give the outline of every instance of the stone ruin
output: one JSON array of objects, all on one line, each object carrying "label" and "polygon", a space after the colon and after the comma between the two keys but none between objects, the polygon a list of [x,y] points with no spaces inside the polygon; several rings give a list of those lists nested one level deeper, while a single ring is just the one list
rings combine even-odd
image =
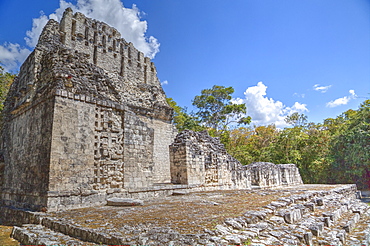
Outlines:
[{"label": "stone ruin", "polygon": [[251,174],[251,185],[261,188],[270,188],[283,185],[298,185],[303,184],[299,171],[295,164],[280,164],[276,165],[272,163],[264,162],[256,162],[248,165],[247,167]]},{"label": "stone ruin", "polygon": [[179,184],[185,184],[191,186],[203,186],[209,188],[214,188],[218,189],[222,188],[235,189],[250,189],[251,187],[250,174],[247,169],[247,167],[240,164],[237,160],[227,153],[224,147],[220,142],[218,138],[214,138],[209,136],[207,131],[197,132],[186,130],[178,134],[173,144],[170,145],[171,169],[171,177],[172,183]]},{"label": "stone ruin", "polygon": [[221,143],[204,132],[196,133],[185,130],[176,137],[177,131],[172,123],[173,109],[167,104],[165,94],[157,77],[154,64],[130,43],[126,42],[118,31],[104,23],[86,17],[67,8],[60,23],[50,20],[44,28],[36,47],[21,67],[20,72],[11,87],[4,108],[1,141],[0,184],[0,206],[41,211],[52,211],[105,204],[108,198],[143,198],[156,195],[171,195],[175,189],[189,190],[226,189],[249,189],[253,185],[265,187],[302,183],[296,165],[253,164],[249,167],[243,166],[226,152]]}]

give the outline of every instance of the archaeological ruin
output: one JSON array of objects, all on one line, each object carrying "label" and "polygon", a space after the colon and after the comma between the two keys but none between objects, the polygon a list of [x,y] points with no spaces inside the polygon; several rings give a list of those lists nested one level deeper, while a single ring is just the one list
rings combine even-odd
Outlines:
[{"label": "archaeological ruin", "polygon": [[[258,232],[265,230],[271,216],[278,225],[286,223],[291,226],[304,219],[305,214],[312,216],[316,206],[323,206],[322,200],[326,198],[332,212],[322,219],[307,220],[307,226],[297,233],[296,239],[286,242],[312,244],[312,235],[323,232],[323,226],[332,223],[326,218],[334,215],[336,206],[341,207],[340,213],[366,213],[367,208],[352,201],[355,197],[356,187],[352,185],[335,188],[329,191],[307,191],[295,164],[254,163],[244,166],[228,154],[218,138],[210,137],[207,132],[177,131],[173,124],[173,109],[166,103],[166,96],[157,77],[155,65],[130,43],[126,42],[117,30],[100,21],[91,19],[69,8],[65,10],[62,21],[50,20],[44,28],[36,47],[23,64],[9,91],[4,107],[0,147],[0,222],[14,224],[32,224],[29,229],[15,228],[12,236],[26,244],[43,244],[42,239],[32,240],[36,232],[51,230],[85,241],[110,244],[145,244],[149,242],[119,237],[115,237],[104,232],[79,227],[63,220],[45,216],[49,213],[81,208],[89,208],[106,205],[109,199],[121,198],[144,199],[204,191],[229,191],[234,190],[246,192],[294,186],[302,186],[296,196],[268,205],[262,214],[258,211],[233,220],[228,220],[203,238],[199,236],[188,244],[228,243],[237,244],[262,235]],[[343,242],[343,229],[335,235],[335,242]],[[256,225],[250,234],[241,232],[250,225]],[[154,244],[168,243],[157,238],[148,240]],[[62,241],[46,241],[57,245]],[[220,204],[211,201],[212,206]],[[357,214],[353,220],[359,221]]]},{"label": "archaeological ruin", "polygon": [[[251,172],[228,154],[220,142],[204,133],[193,133],[186,131],[176,136],[177,132],[172,122],[173,109],[167,104],[165,94],[157,77],[155,65],[131,44],[126,42],[118,31],[104,23],[86,17],[80,13],[74,13],[67,8],[60,23],[50,20],[43,30],[36,48],[21,67],[19,75],[12,85],[5,105],[2,138],[2,152],[4,161],[1,171],[1,205],[36,210],[47,209],[51,211],[70,208],[87,207],[105,203],[108,197],[127,197],[142,198],[156,194],[169,195],[173,189],[247,189],[251,187]],[[280,180],[280,170],[275,176]]]}]

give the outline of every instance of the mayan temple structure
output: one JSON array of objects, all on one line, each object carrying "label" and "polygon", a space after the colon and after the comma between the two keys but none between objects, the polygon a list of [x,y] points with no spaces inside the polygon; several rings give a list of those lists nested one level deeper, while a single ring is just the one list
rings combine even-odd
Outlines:
[{"label": "mayan temple structure", "polygon": [[0,183],[0,206],[41,211],[52,211],[105,204],[107,199],[112,197],[125,198],[143,198],[155,195],[171,195],[174,189],[249,189],[251,185],[251,175],[249,170],[227,154],[219,140],[211,138],[206,134],[184,133],[176,138],[177,132],[172,122],[174,110],[167,104],[165,94],[156,75],[156,69],[153,63],[132,45],[124,40],[116,29],[102,22],[88,18],[80,13],[73,13],[72,9],[67,8],[60,23],[50,20],[44,28],[36,47],[21,67],[20,72],[10,89],[3,113],[3,124],[1,138]]},{"label": "mayan temple structure", "polygon": [[3,134],[3,144],[5,164],[2,193],[2,198],[6,205],[36,209],[43,207],[51,208],[60,206],[75,207],[79,204],[93,204],[102,200],[102,195],[125,192],[149,187],[156,183],[170,182],[170,168],[168,147],[177,133],[171,123],[173,111],[166,102],[165,95],[157,77],[155,65],[131,44],[126,42],[118,31],[104,23],[87,18],[82,13],[75,13],[69,8],[65,12],[60,23],[50,20],[45,27],[39,39],[37,46],[21,67],[19,75],[10,90],[5,111],[6,116]]}]

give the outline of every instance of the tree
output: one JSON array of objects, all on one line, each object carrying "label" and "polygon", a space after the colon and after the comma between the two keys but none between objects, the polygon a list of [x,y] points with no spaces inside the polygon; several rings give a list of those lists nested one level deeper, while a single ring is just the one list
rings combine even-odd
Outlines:
[{"label": "tree", "polygon": [[200,123],[197,117],[187,113],[185,108],[178,106],[176,102],[171,98],[166,98],[166,100],[170,107],[174,109],[174,118],[173,122],[176,127],[180,132],[186,129],[195,131],[199,131],[204,130],[204,127],[200,125]]},{"label": "tree", "polygon": [[231,101],[232,98],[231,95],[235,90],[231,87],[227,87],[214,85],[211,89],[205,89],[201,91],[201,95],[194,98],[192,104],[198,108],[198,112],[196,112],[196,116],[198,116],[201,123],[205,126],[214,129],[217,133],[219,130],[223,131],[228,129],[229,125],[233,123],[237,125],[242,125],[249,124],[251,120],[250,116],[244,117],[246,113],[246,104],[236,104]]},{"label": "tree", "polygon": [[298,112],[294,112],[294,113],[286,117],[285,120],[286,123],[291,125],[294,126],[305,126],[307,123],[307,116],[303,114],[299,114]]},{"label": "tree", "polygon": [[333,160],[330,174],[331,178],[331,182],[356,183],[359,188],[370,188],[370,128],[370,100],[365,100],[357,111],[349,110],[342,114],[339,118],[344,119],[344,123],[338,131],[338,134],[333,137],[331,152]]},{"label": "tree", "polygon": [[272,152],[273,150],[271,147],[273,142],[275,142],[277,137],[279,133],[274,125],[269,125],[267,126],[260,126],[252,128],[248,128],[242,127],[236,128],[230,131],[230,143],[227,151],[242,163],[246,165],[256,161],[271,161]]}]

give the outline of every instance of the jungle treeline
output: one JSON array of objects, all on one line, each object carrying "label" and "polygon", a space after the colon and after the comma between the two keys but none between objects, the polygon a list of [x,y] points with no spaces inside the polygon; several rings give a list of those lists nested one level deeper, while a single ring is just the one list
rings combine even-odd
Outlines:
[{"label": "jungle treeline", "polygon": [[179,107],[173,99],[167,98],[168,102],[175,112],[174,123],[179,131],[186,129],[197,131],[207,130],[211,136],[219,137],[229,153],[243,164],[247,165],[253,162],[270,162],[278,164],[289,163],[297,164],[304,182],[309,183],[324,183],[328,184],[343,183],[356,183],[359,189],[370,189],[370,100],[364,100],[358,109],[345,111],[335,118],[327,118],[321,123],[310,122],[304,114],[294,113],[286,117],[285,121],[289,126],[282,129],[278,128],[274,125],[259,126],[251,125],[251,117],[245,117],[248,111],[244,104],[233,104],[231,95],[234,91],[232,87],[213,86],[213,88],[202,90],[201,95],[195,97],[193,101],[195,112],[188,113],[186,108]]}]

